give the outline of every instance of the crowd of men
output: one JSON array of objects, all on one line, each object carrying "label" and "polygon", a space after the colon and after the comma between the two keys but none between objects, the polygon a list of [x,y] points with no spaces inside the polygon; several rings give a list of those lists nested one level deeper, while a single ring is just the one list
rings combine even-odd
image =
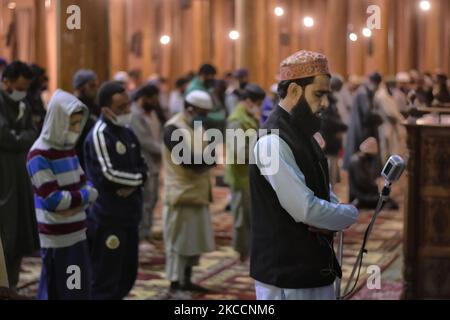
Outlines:
[{"label": "crowd of men", "polygon": [[[243,164],[227,163],[224,180],[230,189],[229,208],[233,216],[232,245],[244,263],[250,257],[260,263],[252,265],[251,274],[257,281],[257,298],[278,297],[274,287],[289,288],[289,283],[307,287],[315,276],[299,278],[289,275],[283,280],[267,270],[278,266],[265,265],[277,259],[261,253],[266,239],[255,232],[270,227],[270,211],[285,210],[297,221],[304,223],[289,193],[311,191],[325,201],[333,202],[334,194],[319,182],[309,186],[317,169],[311,158],[294,145],[303,141],[326,167],[331,186],[340,182],[340,169],[348,170],[349,202],[357,208],[374,208],[378,198],[377,180],[382,163],[392,154],[406,154],[406,134],[402,124],[411,109],[420,106],[445,106],[450,103],[449,84],[446,75],[403,71],[391,79],[374,72],[365,79],[352,77],[346,82],[341,76],[329,74],[323,56],[302,52],[282,66],[278,81],[267,93],[260,85],[248,82],[252,75],[245,69],[236,70],[219,79],[216,68],[209,64],[201,65],[198,71],[178,78],[171,93],[166,79],[156,76],[141,82],[138,72],[119,72],[109,81],[100,84],[95,71],[82,69],[74,73],[72,93],[57,90],[47,102],[48,78],[43,68],[18,61],[8,63],[0,58],[0,250],[6,266],[0,260],[0,272],[8,274],[0,286],[9,285],[11,296],[17,288],[22,258],[41,249],[42,267],[37,299],[123,299],[128,295],[137,277],[139,245],[152,249],[153,216],[160,192],[160,173],[164,171],[162,208],[167,278],[170,282],[170,290],[204,292],[209,290],[192,282],[193,267],[198,264],[201,254],[215,250],[214,234],[209,209],[212,197],[211,163],[196,160],[207,147],[202,140],[200,150],[193,147],[205,129],[257,130],[262,127],[282,130],[280,155],[285,164],[275,176],[264,177],[257,166],[250,166],[248,156]],[[353,217],[327,224],[311,222],[312,227],[324,229],[331,225],[343,229],[355,221],[353,207],[341,206],[337,212]],[[78,290],[67,287],[68,266],[78,266],[81,277]],[[302,61],[323,67],[315,74],[304,74],[298,71]],[[293,240],[305,230],[291,228],[288,220],[282,220],[279,226],[288,234],[292,231]],[[224,148],[228,159],[240,152],[226,141]],[[192,161],[177,163],[174,159],[174,150],[182,150],[179,156]],[[260,145],[272,144],[276,138],[269,136],[259,140]],[[266,213],[253,230],[256,211]],[[312,286],[328,285],[331,279],[319,279]],[[299,132],[289,127],[293,120],[302,125]],[[250,142],[243,146],[245,155],[252,154]],[[387,206],[398,209],[398,204],[390,198]],[[298,180],[290,174],[298,167]],[[317,142],[311,143],[308,136],[314,136]],[[293,73],[297,72],[297,78],[287,77]],[[293,69],[283,74],[284,67]],[[316,113],[322,119],[317,124]]]}]

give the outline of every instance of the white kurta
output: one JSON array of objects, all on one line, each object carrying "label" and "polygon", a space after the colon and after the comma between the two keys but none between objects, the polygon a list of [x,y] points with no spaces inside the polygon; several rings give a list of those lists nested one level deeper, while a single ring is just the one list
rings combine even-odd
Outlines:
[{"label": "white kurta", "polygon": [[165,205],[163,209],[163,227],[166,255],[166,276],[171,281],[179,281],[184,282],[184,271],[186,267],[191,267],[198,264],[199,256],[203,253],[213,251],[215,247],[214,235],[209,211],[207,205],[185,206],[171,206]]},{"label": "white kurta", "polygon": [[[303,223],[317,228],[336,231],[345,229],[356,222],[358,217],[358,210],[352,205],[340,204],[335,194],[330,190],[330,202],[316,197],[311,189],[306,186],[304,175],[298,167],[290,147],[278,135],[268,135],[261,138],[255,146],[254,152],[257,164],[262,173],[274,163],[278,163],[271,168],[278,168],[264,175],[274,190],[281,205],[292,217],[298,223]],[[257,298],[261,300],[272,299],[335,299],[332,285],[318,288],[298,289],[284,289],[257,282],[255,283]],[[267,154],[267,150],[275,151]]]}]

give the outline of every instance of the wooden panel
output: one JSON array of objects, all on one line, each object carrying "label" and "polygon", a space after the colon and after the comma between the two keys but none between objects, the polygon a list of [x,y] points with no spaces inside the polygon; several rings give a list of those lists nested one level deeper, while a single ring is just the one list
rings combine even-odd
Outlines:
[{"label": "wooden panel", "polygon": [[111,48],[111,63],[110,70],[111,75],[113,75],[119,71],[128,69],[127,56],[128,42],[127,31],[126,0],[109,0],[109,28],[110,32],[109,32]]},{"label": "wooden panel", "polygon": [[408,124],[408,147],[410,156],[408,162],[408,190],[406,202],[404,228],[404,279],[405,283],[404,292],[404,298],[411,299],[438,298],[445,299],[450,297],[450,283],[446,274],[450,267],[450,183],[448,165],[450,158],[448,137],[450,136],[450,126],[432,126]]},{"label": "wooden panel", "polygon": [[[348,6],[348,0],[337,0],[333,1],[328,1],[327,13],[327,17],[326,21],[328,22],[325,36],[326,42],[325,53],[329,59],[330,69],[333,73],[337,73],[343,76],[347,76],[347,43],[348,39],[347,34]],[[339,47],[339,50],[335,49]]]},{"label": "wooden panel", "polygon": [[[58,13],[59,25],[58,40],[58,62],[59,86],[64,89],[70,91],[72,90],[72,78],[74,73],[81,68],[87,68],[95,70],[98,75],[100,82],[109,79],[109,54],[110,50],[109,43],[108,14],[108,0],[102,0],[91,1],[87,0],[60,0],[58,3]],[[66,20],[68,16],[66,12],[68,5],[78,5],[81,10],[81,29],[69,30],[66,25]]]}]

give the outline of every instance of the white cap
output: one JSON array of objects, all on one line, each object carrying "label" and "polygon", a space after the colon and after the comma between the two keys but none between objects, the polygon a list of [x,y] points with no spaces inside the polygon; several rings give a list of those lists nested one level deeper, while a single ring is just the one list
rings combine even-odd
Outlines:
[{"label": "white cap", "polygon": [[406,72],[398,72],[396,76],[396,82],[405,83],[409,83],[411,79],[409,74]]},{"label": "white cap", "polygon": [[213,108],[213,103],[211,97],[207,92],[198,90],[194,90],[187,95],[185,99],[186,101],[187,102],[195,107],[197,107],[206,110],[212,110]]},{"label": "white cap", "polygon": [[114,77],[114,81],[123,82],[125,83],[129,81],[129,77],[127,72],[123,71],[120,71],[116,73]]}]

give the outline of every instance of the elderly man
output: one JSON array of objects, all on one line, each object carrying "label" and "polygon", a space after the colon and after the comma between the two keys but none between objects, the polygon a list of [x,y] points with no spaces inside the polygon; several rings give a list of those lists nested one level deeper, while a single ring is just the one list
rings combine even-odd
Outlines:
[{"label": "elderly man", "polygon": [[255,281],[257,299],[285,299],[292,300],[315,299],[334,299],[333,283],[342,273],[333,249],[333,232],[347,228],[357,220],[358,212],[354,206],[341,204],[331,190],[328,177],[328,169],[326,157],[313,137],[320,129],[322,111],[327,108],[330,89],[330,74],[326,57],[318,53],[306,51],[299,51],[283,61],[280,68],[280,81],[278,91],[281,100],[262,128],[269,132],[260,138],[254,148],[256,164],[250,165],[250,179],[252,210],[252,238],[250,272]]},{"label": "elderly man", "polygon": [[164,177],[164,201],[163,214],[164,236],[166,251],[166,276],[171,282],[171,290],[181,290],[205,292],[207,290],[191,282],[192,267],[198,264],[200,255],[205,252],[212,251],[215,247],[212,227],[208,207],[211,201],[210,165],[204,162],[202,157],[205,146],[202,139],[204,129],[202,125],[206,121],[208,112],[212,109],[212,99],[208,93],[199,90],[195,90],[186,96],[184,112],[177,114],[166,123],[164,130],[164,148],[163,153]]}]

